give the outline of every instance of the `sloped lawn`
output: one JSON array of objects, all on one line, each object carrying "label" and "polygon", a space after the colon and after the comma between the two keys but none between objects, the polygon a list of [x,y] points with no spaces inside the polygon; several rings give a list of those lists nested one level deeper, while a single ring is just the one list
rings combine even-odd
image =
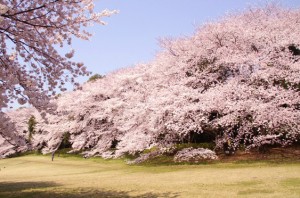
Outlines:
[{"label": "sloped lawn", "polygon": [[0,160],[0,197],[41,197],[45,198],[50,197],[140,197],[252,197],[300,197],[300,162],[289,162],[281,163],[256,161],[236,163],[236,162],[193,165],[166,165],[158,166],[150,165],[130,166],[125,164],[123,160],[103,160],[98,158],[84,159],[76,157],[56,157],[52,163],[50,156],[30,155],[25,156]]}]

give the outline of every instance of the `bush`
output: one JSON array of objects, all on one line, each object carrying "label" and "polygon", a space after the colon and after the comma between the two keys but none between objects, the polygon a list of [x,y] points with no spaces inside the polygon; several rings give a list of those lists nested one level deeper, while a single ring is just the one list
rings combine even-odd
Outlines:
[{"label": "bush", "polygon": [[88,80],[88,82],[93,82],[99,79],[103,79],[101,78],[105,77],[99,74],[95,74],[91,76]]},{"label": "bush", "polygon": [[218,158],[215,152],[211,150],[202,148],[195,149],[193,148],[187,148],[178,152],[174,157],[174,161],[177,162],[190,162],[197,163],[202,161],[213,160],[217,160]]}]

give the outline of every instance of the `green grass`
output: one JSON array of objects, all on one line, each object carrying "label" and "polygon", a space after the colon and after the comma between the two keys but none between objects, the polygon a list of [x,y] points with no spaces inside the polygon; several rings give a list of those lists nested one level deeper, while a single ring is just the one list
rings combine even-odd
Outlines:
[{"label": "green grass", "polygon": [[149,197],[153,198],[158,197],[279,197],[300,197],[300,162],[278,163],[268,163],[264,162],[248,163],[222,163],[191,165],[161,165],[157,166],[149,164],[146,166],[141,165],[137,166],[130,166],[125,164],[123,160],[105,160],[98,158],[83,159],[76,156],[66,157],[57,157],[51,163],[51,156],[30,155],[0,160],[0,197],[8,198],[13,197],[84,197]]}]

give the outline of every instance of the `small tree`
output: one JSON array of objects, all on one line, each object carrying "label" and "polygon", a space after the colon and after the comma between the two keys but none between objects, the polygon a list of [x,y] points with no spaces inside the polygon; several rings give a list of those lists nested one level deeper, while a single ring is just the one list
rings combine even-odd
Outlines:
[{"label": "small tree", "polygon": [[28,140],[31,141],[32,137],[32,136],[35,132],[35,128],[37,123],[35,117],[33,116],[31,116],[28,122],[28,129],[29,135]]},{"label": "small tree", "polygon": [[88,82],[93,82],[99,79],[103,79],[101,78],[105,77],[99,74],[95,74],[91,76],[88,80]]}]

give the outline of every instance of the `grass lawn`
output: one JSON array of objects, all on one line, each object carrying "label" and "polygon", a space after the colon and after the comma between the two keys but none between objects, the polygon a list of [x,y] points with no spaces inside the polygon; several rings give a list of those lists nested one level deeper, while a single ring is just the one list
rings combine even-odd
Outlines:
[{"label": "grass lawn", "polygon": [[56,157],[52,163],[50,156],[27,155],[25,156],[0,160],[0,197],[40,197],[44,198],[51,197],[138,197],[224,197],[276,197],[280,198],[285,197],[300,197],[300,163],[268,163],[262,162],[222,163],[195,165],[130,166],[125,164],[123,160],[110,160],[106,161],[98,158],[84,159],[73,157]]}]

